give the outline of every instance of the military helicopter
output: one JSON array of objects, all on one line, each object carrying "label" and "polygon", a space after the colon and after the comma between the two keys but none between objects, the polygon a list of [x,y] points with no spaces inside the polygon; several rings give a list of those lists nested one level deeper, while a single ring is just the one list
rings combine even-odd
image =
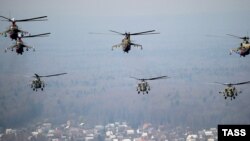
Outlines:
[{"label": "military helicopter", "polygon": [[68,73],[58,73],[60,74],[55,74],[49,75],[41,76],[37,74],[34,74],[33,78],[34,76],[35,80],[33,80],[31,84],[31,89],[32,87],[33,91],[36,91],[40,88],[43,92],[45,85],[44,81],[43,81],[39,78],[44,77],[49,77],[63,75]]},{"label": "military helicopter", "polygon": [[[16,22],[21,22],[36,21],[44,21],[48,20],[43,18],[47,18],[47,16],[44,16],[32,18],[27,19],[15,20],[13,17],[12,19],[2,16],[0,16],[1,18],[6,19],[2,21],[7,21],[12,23],[7,30],[1,33],[0,34],[5,36],[6,38],[8,33],[9,35],[9,37],[13,40],[17,40],[19,37],[21,35],[22,36],[29,34],[27,31],[20,30],[16,24]],[[21,34],[19,36],[19,32]]]},{"label": "military helicopter", "polygon": [[223,94],[224,98],[227,99],[227,97],[230,97],[232,101],[233,98],[234,100],[237,95],[238,97],[238,94],[242,93],[242,91],[238,91],[234,85],[241,85],[250,83],[250,81],[245,81],[247,82],[233,83],[225,83],[215,82],[213,83],[227,86],[224,90],[219,92],[219,94]]},{"label": "military helicopter", "polygon": [[161,77],[147,78],[148,79],[143,78],[139,79],[141,78],[131,77],[129,78],[133,78],[140,81],[137,85],[137,91],[139,95],[141,91],[143,94],[145,94],[145,91],[147,95],[150,90],[150,87],[147,81],[146,83],[146,80],[155,80],[159,79],[170,78],[166,76],[159,76]]},{"label": "military helicopter", "polygon": [[132,42],[130,39],[130,36],[133,35],[143,35],[156,34],[160,34],[158,33],[151,33],[155,31],[156,30],[144,31],[145,32],[132,33],[128,32],[122,33],[116,31],[110,30],[110,32],[117,33],[117,34],[125,36],[125,37],[126,38],[122,39],[122,43],[112,46],[112,51],[114,47],[115,48],[122,47],[123,51],[127,53],[130,51],[131,47],[132,46],[136,47],[140,47],[142,50],[142,45],[133,43]]},{"label": "military helicopter", "polygon": [[27,52],[28,50],[33,48],[33,51],[35,51],[34,47],[29,46],[24,44],[24,41],[23,43],[22,38],[26,38],[39,37],[46,37],[44,36],[51,34],[49,33],[45,33],[41,34],[37,34],[35,35],[23,36],[19,35],[18,39],[17,37],[16,43],[12,46],[9,47],[5,49],[5,51],[6,53],[8,49],[9,50],[13,51],[15,47],[16,51],[17,52],[15,53],[20,54],[22,55],[24,51],[24,47],[25,47]]},{"label": "military helicopter", "polygon": [[236,54],[240,54],[239,55],[244,57],[250,53],[250,47],[249,38],[248,36],[242,37],[237,36],[229,34],[227,34],[227,35],[237,38],[244,40],[242,41],[244,42],[240,43],[240,47],[233,49],[231,49],[230,54],[231,56],[232,52],[238,53]]}]

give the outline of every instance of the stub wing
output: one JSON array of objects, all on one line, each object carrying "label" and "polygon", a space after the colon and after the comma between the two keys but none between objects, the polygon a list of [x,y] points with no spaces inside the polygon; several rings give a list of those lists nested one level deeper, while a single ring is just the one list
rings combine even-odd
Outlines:
[{"label": "stub wing", "polygon": [[121,42],[120,44],[114,45],[112,47],[112,51],[114,48],[118,48],[123,46],[123,44]]},{"label": "stub wing", "polygon": [[142,45],[133,43],[130,44],[135,47],[140,48],[142,49]]},{"label": "stub wing", "polygon": [[241,47],[237,47],[239,48],[234,48],[230,50],[230,56],[233,52],[239,54],[240,54]]},{"label": "stub wing", "polygon": [[12,45],[14,46],[7,47],[5,50],[6,53],[7,51],[8,50],[9,50],[13,51],[15,47],[16,49],[17,45]]},{"label": "stub wing", "polygon": [[0,32],[0,36],[1,35],[5,37],[7,37],[7,35],[10,31],[11,30],[7,30],[3,32]]},{"label": "stub wing", "polygon": [[241,56],[245,57],[245,56],[249,54],[250,48],[248,47],[238,47],[240,48],[231,49],[230,54],[231,56],[232,52],[234,52],[240,55]]},{"label": "stub wing", "polygon": [[34,52],[35,50],[35,48],[31,46],[24,45],[23,47],[25,47],[28,52],[29,49],[33,49]]}]

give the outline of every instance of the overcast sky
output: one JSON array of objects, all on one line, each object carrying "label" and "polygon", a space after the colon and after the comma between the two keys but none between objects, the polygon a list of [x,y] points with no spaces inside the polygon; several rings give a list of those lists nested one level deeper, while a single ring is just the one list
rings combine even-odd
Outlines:
[{"label": "overcast sky", "polygon": [[1,13],[8,11],[12,11],[14,13],[18,13],[22,11],[25,13],[31,10],[35,12],[39,12],[44,11],[53,12],[57,11],[61,13],[80,13],[85,16],[117,16],[150,15],[157,15],[162,14],[166,15],[189,14],[205,13],[232,12],[246,12],[250,3],[248,0],[219,0],[221,1],[213,0],[159,0],[104,0],[76,0],[72,1],[64,0],[43,1],[25,0],[14,0],[10,1],[6,0],[1,0]]},{"label": "overcast sky", "polygon": [[[38,73],[42,75],[65,72],[70,73],[65,76],[60,76],[69,87],[65,87],[65,91],[89,89],[81,85],[75,86],[67,83],[77,80],[88,81],[96,84],[96,89],[102,89],[104,86],[110,93],[116,86],[116,91],[123,90],[125,86],[124,98],[127,93],[132,93],[134,97],[137,97],[135,89],[136,81],[129,78],[132,75],[136,77],[154,77],[160,75],[168,75],[173,78],[167,81],[163,80],[154,83],[152,94],[163,93],[167,92],[172,88],[180,89],[184,86],[194,84],[193,91],[200,83],[217,81],[222,82],[233,81],[231,82],[247,81],[250,79],[249,75],[250,65],[249,67],[250,55],[244,58],[234,54],[229,56],[229,49],[234,48],[239,46],[240,40],[228,37],[224,34],[233,34],[241,36],[247,35],[250,31],[250,20],[249,11],[250,0],[70,0],[0,0],[0,15],[17,19],[29,18],[47,15],[49,20],[45,22],[39,22],[17,23],[21,29],[26,30],[33,34],[47,32],[53,33],[48,37],[42,38],[23,39],[28,45],[35,46],[36,52],[29,51],[20,56],[13,52],[4,53],[4,49],[14,43],[8,38],[0,37],[0,93],[14,94],[12,90],[6,88],[19,87],[25,89],[29,79],[21,77]],[[111,50],[112,45],[120,43],[123,37],[114,35],[92,35],[88,32],[94,32],[109,33],[109,30],[115,30],[121,32],[138,32],[154,29],[161,34],[157,35],[143,36],[133,36],[132,39],[135,43],[142,44],[144,49],[132,48],[128,55],[123,53],[121,49]],[[200,89],[208,91],[209,90],[219,91],[220,86],[215,88],[209,85],[201,85]],[[9,23],[0,21],[0,31],[4,31],[9,25]],[[241,100],[249,101],[249,96],[243,94]],[[53,91],[63,91],[63,89],[52,87]],[[214,37],[208,37],[209,34],[219,36],[218,38]],[[198,68],[202,73],[193,72]],[[223,73],[223,70],[228,71],[230,75]],[[221,96],[217,99],[225,100]],[[58,77],[53,80],[62,80]],[[223,111],[226,105],[219,110]],[[232,111],[228,111],[228,115],[230,115]],[[102,79],[109,80],[103,82]],[[160,89],[156,90],[159,85]],[[110,78],[114,79],[112,82]]]}]

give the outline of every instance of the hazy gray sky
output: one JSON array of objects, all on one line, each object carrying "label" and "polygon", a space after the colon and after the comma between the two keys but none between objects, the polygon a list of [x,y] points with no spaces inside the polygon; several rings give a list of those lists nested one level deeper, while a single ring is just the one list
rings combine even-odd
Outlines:
[{"label": "hazy gray sky", "polygon": [[56,14],[55,10],[57,12],[62,14],[73,13],[78,15],[87,16],[129,16],[167,15],[176,15],[197,14],[226,13],[243,12],[247,12],[249,8],[250,2],[247,0],[184,0],[104,0],[76,0],[72,1],[64,0],[55,0],[51,1],[47,0],[42,1],[34,0],[1,0],[0,11],[1,15],[3,13],[5,14],[9,12],[16,14],[20,12],[27,13],[29,12],[33,14],[37,12],[41,13],[48,12]]},{"label": "hazy gray sky", "polygon": [[[33,92],[28,85],[30,78],[24,77],[37,73],[42,75],[65,72],[69,73],[68,75],[47,79],[48,88],[44,93],[50,95],[44,98],[42,102],[46,103],[59,99],[63,102],[67,100],[76,103],[68,94],[75,94],[81,92],[83,96],[80,100],[84,101],[86,94],[106,94],[94,104],[103,103],[107,100],[112,99],[115,94],[120,94],[119,98],[126,101],[136,100],[138,103],[145,104],[144,98],[136,94],[135,81],[128,76],[143,77],[154,77],[160,75],[169,75],[171,79],[152,82],[152,90],[147,98],[153,100],[151,104],[160,101],[167,104],[173,101],[164,96],[179,91],[180,106],[192,105],[196,101],[196,106],[205,109],[202,114],[206,115],[206,110],[210,108],[220,120],[211,121],[217,124],[226,114],[228,123],[239,123],[238,119],[245,119],[249,124],[249,112],[240,113],[235,117],[231,117],[237,110],[248,106],[250,96],[249,90],[245,90],[245,94],[240,95],[232,104],[228,104],[217,92],[223,87],[207,85],[203,83],[212,81],[226,82],[230,81],[235,82],[250,80],[249,74],[250,68],[249,64],[250,56],[242,58],[235,54],[229,56],[229,49],[239,46],[240,40],[228,37],[224,34],[234,34],[243,36],[250,32],[249,0],[70,0],[0,0],[0,15],[13,17],[19,19],[47,15],[48,21],[42,22],[18,23],[19,27],[32,33],[52,32],[49,37],[43,38],[23,39],[28,45],[36,46],[36,52],[29,51],[20,56],[13,52],[4,53],[4,49],[14,43],[8,38],[0,37],[0,96],[6,97],[6,101],[14,103],[12,97],[16,97],[17,102],[24,95],[36,98]],[[122,32],[137,32],[155,29],[162,34],[146,36],[133,36],[132,40],[136,43],[143,45],[143,50],[132,48],[128,55],[118,48],[111,52],[112,45],[120,43],[123,37],[114,35],[90,35],[89,32],[97,32],[108,33],[110,29]],[[4,31],[10,24],[0,21],[0,31]],[[171,113],[172,108],[168,106],[159,108]],[[213,104],[204,105],[199,99],[204,99]],[[207,37],[208,34],[223,36],[218,38]],[[22,104],[29,106],[25,99]],[[172,115],[177,117],[176,113],[182,113],[178,111]],[[61,95],[50,96],[56,93]],[[98,110],[93,108],[94,112]],[[0,101],[6,105],[7,103]]]}]

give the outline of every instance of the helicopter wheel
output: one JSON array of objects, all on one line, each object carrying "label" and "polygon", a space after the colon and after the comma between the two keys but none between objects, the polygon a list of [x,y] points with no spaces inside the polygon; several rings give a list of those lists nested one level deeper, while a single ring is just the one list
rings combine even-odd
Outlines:
[{"label": "helicopter wheel", "polygon": [[224,98],[227,99],[227,97]]},{"label": "helicopter wheel", "polygon": [[140,94],[140,91],[138,91],[138,94]]},{"label": "helicopter wheel", "polygon": [[33,90],[34,91],[35,91],[34,87]]},{"label": "helicopter wheel", "polygon": [[145,92],[148,94],[148,91]]},{"label": "helicopter wheel", "polygon": [[235,97],[232,98],[235,99]]},{"label": "helicopter wheel", "polygon": [[42,91],[45,89],[41,88]]}]

